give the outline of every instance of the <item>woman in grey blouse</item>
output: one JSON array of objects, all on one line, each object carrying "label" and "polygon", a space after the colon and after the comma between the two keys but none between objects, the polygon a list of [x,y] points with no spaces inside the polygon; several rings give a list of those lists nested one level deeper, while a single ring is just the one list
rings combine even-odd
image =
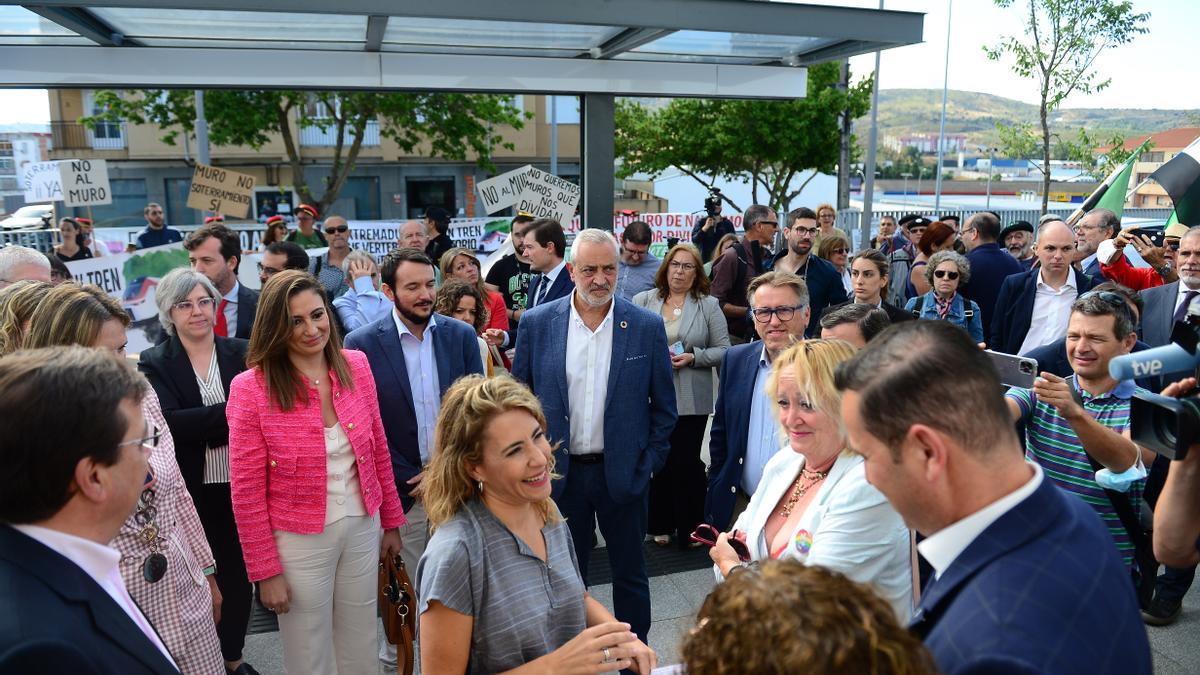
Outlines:
[{"label": "woman in grey blouse", "polygon": [[489,379],[473,375],[459,380],[444,394],[437,426],[436,451],[423,480],[425,506],[433,534],[416,570],[419,605],[419,634],[422,672],[429,674],[525,672],[592,673],[628,669],[647,675],[656,664],[654,653],[597,601],[588,595],[578,572],[569,530],[551,499],[552,450],[545,435],[545,419],[537,399],[525,386],[506,376]]}]

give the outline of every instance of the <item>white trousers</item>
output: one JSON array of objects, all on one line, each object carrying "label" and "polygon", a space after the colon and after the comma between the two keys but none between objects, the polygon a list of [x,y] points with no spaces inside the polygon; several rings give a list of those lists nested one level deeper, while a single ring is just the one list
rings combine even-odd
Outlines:
[{"label": "white trousers", "polygon": [[291,596],[289,612],[278,617],[286,671],[294,675],[377,675],[378,665],[373,657],[376,632],[377,580],[381,533],[378,517],[345,517],[327,526],[321,534],[309,535],[275,531],[275,538]]},{"label": "white trousers", "polygon": [[[413,581],[415,591],[417,564],[424,552],[429,539],[428,522],[426,513],[421,501],[417,500],[409,510],[405,512],[406,524],[400,527],[402,546],[401,553],[411,580]],[[387,666],[394,667],[397,663],[397,647],[388,642],[381,632],[379,655],[380,661]],[[413,673],[420,675],[419,662]],[[414,624],[419,617],[413,616]]]}]

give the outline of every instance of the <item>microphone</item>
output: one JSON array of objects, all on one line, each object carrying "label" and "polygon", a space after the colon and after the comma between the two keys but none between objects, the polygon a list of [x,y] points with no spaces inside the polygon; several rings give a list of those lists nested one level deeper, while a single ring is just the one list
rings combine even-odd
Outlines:
[{"label": "microphone", "polygon": [[1109,362],[1110,375],[1116,380],[1129,380],[1196,369],[1200,358],[1177,344],[1171,343],[1164,346],[1116,357]]}]

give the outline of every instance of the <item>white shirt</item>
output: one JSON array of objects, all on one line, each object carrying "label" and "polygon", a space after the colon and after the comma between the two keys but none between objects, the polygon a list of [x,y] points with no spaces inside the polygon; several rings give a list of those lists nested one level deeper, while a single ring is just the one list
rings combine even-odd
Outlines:
[{"label": "white shirt", "polygon": [[[537,295],[542,295],[547,294],[559,275],[564,270],[566,263],[565,258],[550,271],[542,274],[543,277],[539,284],[537,291]],[[531,297],[526,300],[531,308],[535,305],[537,298]]]},{"label": "white shirt", "polygon": [[1050,343],[1065,336],[1070,316],[1070,308],[1078,295],[1073,272],[1068,270],[1067,279],[1061,288],[1056,290],[1044,282],[1042,270],[1038,272],[1035,296],[1030,328],[1017,353],[1024,354],[1033,349]]},{"label": "white shirt", "polygon": [[170,664],[176,665],[174,660],[149,622],[133,601],[124,584],[118,566],[121,556],[117,550],[80,537],[56,530],[28,524],[14,524],[13,528],[65,557],[77,566],[100,586],[159,650]]},{"label": "white shirt", "polygon": [[235,284],[229,293],[222,298],[227,302],[224,308],[224,314],[226,321],[227,337],[234,337],[237,331],[237,321],[238,293],[240,289],[240,283],[235,281]]},{"label": "white shirt", "polygon": [[436,326],[435,317],[431,315],[429,322],[424,330],[422,339],[418,339],[403,322],[397,312],[393,311],[392,316],[396,325],[403,352],[418,430],[419,455],[423,464],[428,464],[434,444],[433,436],[440,406],[440,384],[432,336]]},{"label": "white shirt", "polygon": [[566,378],[568,386],[568,405],[570,412],[570,444],[568,450],[571,455],[600,453],[604,450],[604,414],[612,351],[613,317],[615,301],[610,301],[608,313],[594,332],[584,323],[575,306],[576,297],[571,296],[566,351]]},{"label": "white shirt", "polygon": [[1035,463],[1028,463],[1034,469],[1034,476],[1023,486],[974,513],[935,533],[917,544],[918,550],[934,569],[936,579],[940,577],[968,546],[998,519],[1027,498],[1038,488],[1044,478],[1041,467]]}]

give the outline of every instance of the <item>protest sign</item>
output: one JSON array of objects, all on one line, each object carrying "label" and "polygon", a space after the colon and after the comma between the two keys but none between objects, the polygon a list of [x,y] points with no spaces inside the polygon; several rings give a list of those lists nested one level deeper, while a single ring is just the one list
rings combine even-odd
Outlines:
[{"label": "protest sign", "polygon": [[477,189],[486,213],[491,214],[514,205],[520,200],[526,172],[533,168],[530,164],[520,168],[478,183]]},{"label": "protest sign", "polygon": [[566,223],[574,217],[576,209],[581,197],[581,188],[571,182],[530,166],[523,175],[524,182],[519,199],[516,204],[518,211],[528,213],[536,218],[552,218],[562,223]]},{"label": "protest sign", "polygon": [[155,300],[155,289],[160,279],[172,269],[189,266],[188,256],[181,242],[122,254],[90,258],[65,263],[75,281],[81,284],[94,284],[118,300],[134,319],[127,331],[127,353],[136,354],[158,343],[163,333]]},{"label": "protest sign", "polygon": [[[477,252],[494,251],[504,242],[509,225],[509,218],[472,218],[452,220],[447,234],[453,241],[455,247],[464,247]],[[349,221],[351,248],[365,251],[379,259],[398,246],[399,230],[404,221]]]},{"label": "protest sign", "polygon": [[29,163],[23,171],[21,185],[26,203],[50,202],[63,199],[62,188],[62,180],[58,164],[56,161]]},{"label": "protest sign", "polygon": [[77,207],[112,204],[112,198],[107,169],[106,160],[71,159],[58,162],[61,184],[62,199],[65,207]]},{"label": "protest sign", "polygon": [[219,213],[238,218],[245,218],[249,212],[254,196],[255,179],[252,175],[235,172],[230,170],[197,163],[189,191],[187,202],[188,208]]}]

